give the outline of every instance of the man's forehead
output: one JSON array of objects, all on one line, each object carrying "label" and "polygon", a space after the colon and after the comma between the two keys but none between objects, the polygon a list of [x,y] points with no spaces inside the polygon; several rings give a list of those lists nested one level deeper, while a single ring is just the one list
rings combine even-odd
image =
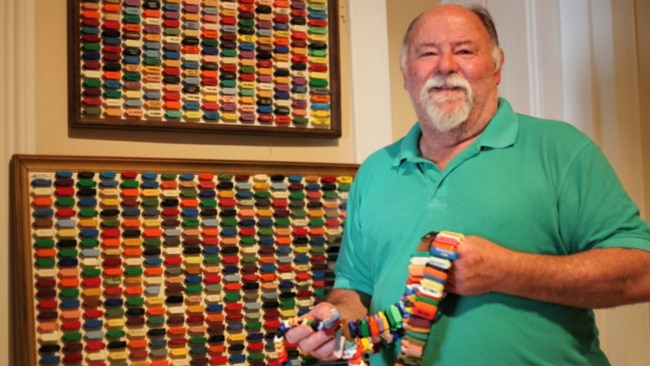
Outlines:
[{"label": "man's forehead", "polygon": [[451,13],[433,14],[428,13],[419,19],[414,28],[411,37],[412,44],[419,44],[429,42],[440,42],[444,41],[448,43],[476,42],[484,38],[489,38],[487,30],[478,17],[469,10],[468,14],[455,12]]},{"label": "man's forehead", "polygon": [[455,12],[433,13],[427,13],[416,22],[416,30],[418,29],[436,27],[453,27],[451,26],[470,28],[481,27],[482,24],[478,16],[470,11],[464,12]]}]

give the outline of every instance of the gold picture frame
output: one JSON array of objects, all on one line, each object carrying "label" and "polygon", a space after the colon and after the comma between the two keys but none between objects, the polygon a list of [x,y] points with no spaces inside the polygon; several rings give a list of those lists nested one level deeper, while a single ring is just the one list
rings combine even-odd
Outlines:
[{"label": "gold picture frame", "polygon": [[[12,364],[27,366],[71,362],[90,364],[107,360],[137,364],[217,364],[273,364],[276,355],[269,344],[281,321],[303,313],[325,296],[333,284],[333,268],[345,220],[347,194],[358,165],[344,164],[58,156],[14,155],[11,162],[11,336]],[[290,358],[301,358],[296,350],[290,350]]]},{"label": "gold picture frame", "polygon": [[338,3],[333,0],[255,1],[217,1],[211,0],[181,1],[122,1],[72,0],[68,2],[69,122],[70,128],[94,128],[275,135],[323,138],[341,137],[340,82]]}]

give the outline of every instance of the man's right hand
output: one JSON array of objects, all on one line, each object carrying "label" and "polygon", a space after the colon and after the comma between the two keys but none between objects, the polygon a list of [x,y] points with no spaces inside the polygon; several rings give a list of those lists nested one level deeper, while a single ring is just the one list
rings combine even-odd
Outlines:
[{"label": "man's right hand", "polygon": [[[339,358],[334,356],[335,340],[334,334],[329,334],[323,331],[314,331],[308,324],[305,324],[291,328],[285,335],[285,341],[290,344],[297,345],[299,350],[321,360],[335,360]],[[321,322],[332,317],[332,310],[337,308],[329,302],[321,302],[314,307],[311,311],[297,319],[309,319],[315,321]]]}]

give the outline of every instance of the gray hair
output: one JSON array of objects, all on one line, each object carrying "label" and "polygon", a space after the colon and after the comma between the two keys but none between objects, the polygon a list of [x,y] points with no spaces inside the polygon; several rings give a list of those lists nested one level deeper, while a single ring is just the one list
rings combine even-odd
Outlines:
[{"label": "gray hair", "polygon": [[[488,35],[492,45],[492,55],[496,70],[501,65],[502,61],[497,31],[492,15],[489,12],[484,6],[473,5],[466,8],[468,9],[478,16],[488,33]],[[421,13],[411,21],[404,36],[402,43],[402,47],[400,57],[400,65],[402,69],[405,67],[409,49],[409,41],[415,26],[424,13]]]}]

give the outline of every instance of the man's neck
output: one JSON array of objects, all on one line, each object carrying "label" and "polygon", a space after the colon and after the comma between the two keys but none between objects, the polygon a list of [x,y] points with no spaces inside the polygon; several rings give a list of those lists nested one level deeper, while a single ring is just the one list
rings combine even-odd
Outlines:
[{"label": "man's neck", "polygon": [[462,128],[463,126],[447,132],[440,132],[428,126],[429,128],[422,126],[422,135],[419,142],[419,147],[422,157],[432,161],[442,170],[443,170],[451,160],[479,137],[487,125],[487,122],[480,125],[474,125],[469,128]]}]

